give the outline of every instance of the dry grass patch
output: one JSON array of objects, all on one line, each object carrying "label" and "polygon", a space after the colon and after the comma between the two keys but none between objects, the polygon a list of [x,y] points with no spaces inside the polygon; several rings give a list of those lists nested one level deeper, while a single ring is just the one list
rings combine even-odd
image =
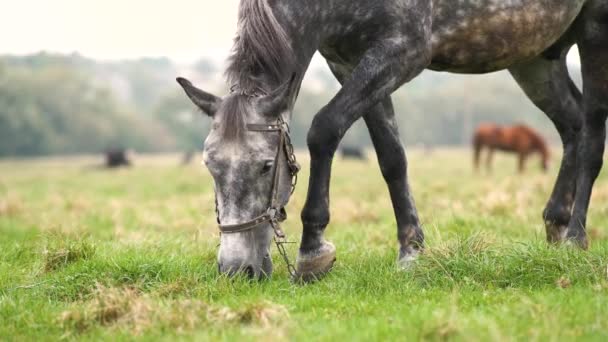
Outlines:
[{"label": "dry grass patch", "polygon": [[116,240],[122,243],[141,244],[148,240],[150,235],[148,231],[142,230],[128,230],[125,226],[121,224],[116,224],[118,225],[114,225],[113,235]]},{"label": "dry grass patch", "polygon": [[588,235],[590,240],[592,241],[605,240],[608,238],[608,234],[605,229],[600,229],[596,227],[588,227],[587,230]]},{"label": "dry grass patch", "polygon": [[460,238],[454,241],[453,240],[444,242],[439,244],[438,245],[428,249],[425,253],[429,258],[433,259],[437,258],[446,259],[452,258],[456,255],[478,255],[491,249],[496,244],[495,239],[490,233],[478,233],[465,238]]},{"label": "dry grass patch", "polygon": [[149,326],[150,322],[149,317],[152,309],[150,304],[147,300],[143,300],[137,290],[133,288],[110,288],[99,285],[92,294],[92,298],[84,303],[80,303],[73,308],[62,313],[59,320],[64,328],[78,332],[84,331],[95,325],[107,326],[119,323],[128,326],[138,333],[142,331]]},{"label": "dry grass patch", "polygon": [[336,203],[333,207],[333,214],[332,218],[334,223],[341,224],[348,224],[353,223],[357,224],[364,223],[378,223],[380,219],[377,208],[375,208],[375,203],[370,203],[355,199],[343,197],[336,199]]},{"label": "dry grass patch", "polygon": [[138,335],[152,328],[164,328],[173,329],[179,332],[190,330],[203,326],[243,325],[264,329],[280,327],[289,317],[287,309],[283,306],[267,302],[245,304],[242,308],[234,309],[227,307],[213,306],[198,300],[191,299],[165,300],[143,293],[132,287],[108,287],[99,284],[88,299],[74,304],[71,308],[63,312],[59,318],[60,325],[66,330],[66,334],[81,333],[96,326],[109,327],[127,331],[134,335]]},{"label": "dry grass patch", "polygon": [[73,197],[62,199],[65,210],[69,212],[75,212],[80,213],[89,211],[94,206],[89,199],[83,196],[76,196]]},{"label": "dry grass patch", "polygon": [[96,253],[96,247],[92,242],[82,239],[76,240],[60,236],[49,238],[46,242],[42,252],[42,269],[46,272],[52,271],[79,260],[85,260],[90,258]]},{"label": "dry grass patch", "polygon": [[484,197],[480,204],[486,213],[493,215],[499,216],[506,215],[510,214],[511,210],[514,205],[514,199],[512,195],[507,191],[498,189],[490,192]]},{"label": "dry grass patch", "polygon": [[179,280],[161,285],[158,289],[155,290],[154,295],[161,297],[174,298],[180,296],[188,296],[192,295],[197,285],[196,281],[191,279],[187,279],[183,280]]},{"label": "dry grass patch", "polygon": [[559,278],[556,283],[559,288],[561,288],[565,289],[571,287],[572,283],[572,281],[567,277],[563,276]]},{"label": "dry grass patch", "polygon": [[11,217],[15,216],[21,212],[23,208],[22,200],[18,197],[10,195],[0,198],[0,217],[6,216],[7,217]]},{"label": "dry grass patch", "polygon": [[448,210],[454,214],[462,214],[467,212],[462,202],[458,200],[454,200],[453,198],[443,197],[436,197],[432,204],[431,208],[434,210]]},{"label": "dry grass patch", "polygon": [[607,186],[603,184],[598,184],[598,185],[594,187],[592,194],[592,202],[595,203],[605,203],[608,199],[608,186]]}]

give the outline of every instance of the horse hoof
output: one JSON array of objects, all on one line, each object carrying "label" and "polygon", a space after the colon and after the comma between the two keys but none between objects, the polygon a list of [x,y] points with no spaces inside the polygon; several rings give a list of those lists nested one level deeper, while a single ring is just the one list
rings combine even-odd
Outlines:
[{"label": "horse hoof", "polygon": [[547,241],[552,244],[557,244],[563,241],[565,241],[568,233],[568,225],[560,225],[549,222],[546,222],[545,225],[546,229]]},{"label": "horse hoof", "polygon": [[399,270],[406,271],[412,268],[420,253],[418,250],[413,250],[408,253],[405,254],[401,253],[397,261],[397,266]]},{"label": "horse hoof", "polygon": [[588,241],[586,237],[582,237],[584,238],[567,238],[563,243],[564,246],[575,248],[579,248],[583,250],[588,250]]},{"label": "horse hoof", "polygon": [[296,263],[296,274],[294,275],[293,282],[310,283],[320,279],[331,270],[336,259],[336,247],[330,242],[324,241],[322,246],[317,250],[303,254],[300,251]]},{"label": "horse hoof", "polygon": [[588,242],[586,234],[577,232],[576,230],[572,230],[566,225],[560,225],[549,222],[545,222],[545,227],[546,225],[547,240],[550,244],[561,245],[569,247],[579,248],[583,250],[588,250]]}]

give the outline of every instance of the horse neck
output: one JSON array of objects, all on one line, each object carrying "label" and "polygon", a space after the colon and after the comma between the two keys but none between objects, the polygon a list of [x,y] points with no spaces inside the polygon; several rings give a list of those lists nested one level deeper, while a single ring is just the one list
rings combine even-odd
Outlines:
[{"label": "horse neck", "polygon": [[[250,71],[257,74],[244,75],[248,80],[253,80],[253,87],[268,93],[291,79],[295,73],[296,78],[290,94],[291,104],[295,103],[303,78],[315,53],[319,48],[324,37],[331,33],[335,34],[340,31],[339,23],[337,19],[353,11],[353,6],[369,6],[368,1],[352,1],[348,2],[308,0],[262,0],[267,2],[275,18],[285,32],[292,48],[296,63],[292,70],[288,70],[278,79],[267,76],[265,70]],[[246,1],[255,1],[253,0],[241,0],[241,6]]]},{"label": "horse neck", "polygon": [[294,88],[293,103],[297,97],[301,83],[314,55],[319,49],[324,39],[329,35],[338,35],[343,28],[339,26],[345,16],[352,15],[352,11],[361,11],[365,8],[370,6],[368,0],[334,1],[302,0],[266,0],[270,5],[277,20],[283,28],[292,44],[292,48],[297,59],[297,69],[293,71],[297,76],[297,84]]},{"label": "horse neck", "polygon": [[[228,79],[234,83],[235,88],[248,94],[267,94],[288,82],[295,76],[295,83],[291,88],[290,98],[292,106],[295,102],[304,76],[318,47],[318,42],[315,35],[314,21],[309,20],[301,13],[306,11],[301,10],[312,4],[307,4],[308,0],[297,1],[289,0],[241,0],[241,8],[247,8],[251,9],[252,1],[256,1],[261,4],[266,3],[272,10],[272,15],[280,25],[293,51],[293,59],[289,61],[284,61],[280,75],[270,69],[265,68],[252,67],[252,63],[240,64],[241,58],[236,58],[227,72]],[[257,36],[239,37],[239,39],[251,39],[250,43],[241,46],[254,46],[263,34]],[[246,53],[242,56],[256,56],[256,54]],[[273,36],[266,31],[265,37]],[[275,27],[269,23],[266,27]],[[263,51],[273,50],[268,48]],[[259,55],[265,55],[264,51]],[[251,18],[245,15],[244,18]],[[260,27],[265,25],[256,25]]]},{"label": "horse neck", "polygon": [[[334,1],[302,0],[266,0],[273,10],[274,15],[285,31],[292,43],[292,47],[300,65],[307,67],[318,48],[321,42],[322,33],[326,27],[331,24],[334,19],[335,14]],[[315,12],[309,9],[315,7]]]}]

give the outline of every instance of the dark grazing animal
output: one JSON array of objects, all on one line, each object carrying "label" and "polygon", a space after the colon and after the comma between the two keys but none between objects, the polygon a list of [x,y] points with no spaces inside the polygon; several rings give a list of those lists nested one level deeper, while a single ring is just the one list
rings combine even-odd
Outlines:
[{"label": "dark grazing animal", "polygon": [[[562,162],[555,186],[543,214],[549,242],[568,242],[587,249],[586,219],[593,184],[602,166],[608,109],[608,0],[360,0],[340,1],[300,0],[240,0],[238,30],[226,75],[231,87],[231,93],[222,99],[197,88],[183,78],[177,79],[189,97],[204,113],[214,118],[214,128],[205,141],[204,160],[214,179],[220,228],[230,226],[232,231],[222,234],[218,259],[220,272],[231,274],[243,271],[252,276],[268,275],[273,268],[268,253],[279,210],[288,203],[295,164],[288,153],[283,153],[288,135],[283,121],[288,122],[303,78],[314,54],[319,51],[342,86],[337,95],[314,116],[307,140],[311,162],[307,198],[301,215],[303,230],[295,272],[297,279],[314,280],[329,270],[335,258],[335,247],[324,239],[324,232],[329,222],[329,192],[332,161],[341,139],[352,124],[362,117],[368,127],[395,211],[400,265],[406,268],[424,247],[424,236],[407,179],[407,162],[397,127],[391,94],[426,69],[475,74],[507,69],[533,103],[551,119],[560,135],[564,146]],[[567,71],[566,54],[575,43],[579,47],[584,84],[582,93],[576,88]]]},{"label": "dark grazing animal", "polygon": [[493,124],[486,123],[478,126],[473,137],[474,159],[474,166],[477,171],[479,166],[482,149],[486,148],[488,150],[487,154],[486,165],[487,169],[490,170],[493,156],[495,150],[514,153],[518,154],[518,169],[520,173],[524,171],[527,158],[532,154],[537,153],[541,156],[541,169],[546,172],[548,168],[550,153],[548,146],[542,136],[527,126],[520,124],[508,127],[503,127]]},{"label": "dark grazing animal", "polygon": [[342,158],[347,159],[351,159],[365,161],[367,160],[367,156],[365,154],[364,150],[358,147],[352,146],[344,146],[340,148],[340,150]]},{"label": "dark grazing animal", "polygon": [[129,167],[132,164],[129,158],[127,150],[119,148],[110,149],[105,152],[105,164],[107,168]]}]

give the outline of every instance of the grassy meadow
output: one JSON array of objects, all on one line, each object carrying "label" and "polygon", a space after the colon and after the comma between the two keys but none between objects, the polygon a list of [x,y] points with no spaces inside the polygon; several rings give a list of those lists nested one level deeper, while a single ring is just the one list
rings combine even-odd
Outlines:
[{"label": "grassy meadow", "polygon": [[[557,173],[557,158],[548,174],[540,173],[537,160],[531,160],[525,177],[515,174],[515,157],[498,155],[494,174],[472,173],[470,151],[440,150],[430,153],[414,150],[410,154],[410,179],[427,238],[427,250],[409,272],[396,270],[397,243],[394,218],[387,190],[374,157],[366,163],[336,159],[332,178],[331,201],[332,220],[326,237],[337,245],[338,260],[332,273],[320,282],[305,287],[289,283],[286,268],[273,246],[275,271],[271,280],[261,282],[219,277],[215,261],[218,237],[214,214],[212,182],[207,171],[197,163],[179,167],[179,156],[138,157],[132,169],[109,171],[90,167],[99,161],[89,158],[0,161],[0,340],[236,340],[458,340],[527,341],[608,340],[608,178],[603,171],[595,189],[589,219],[590,251],[550,247],[545,242],[541,213]],[[300,159],[304,167],[297,190],[289,206],[285,229],[291,239],[299,241],[301,228],[299,216],[307,188],[308,164],[305,152]],[[294,259],[297,251],[296,243],[288,248]]]}]

